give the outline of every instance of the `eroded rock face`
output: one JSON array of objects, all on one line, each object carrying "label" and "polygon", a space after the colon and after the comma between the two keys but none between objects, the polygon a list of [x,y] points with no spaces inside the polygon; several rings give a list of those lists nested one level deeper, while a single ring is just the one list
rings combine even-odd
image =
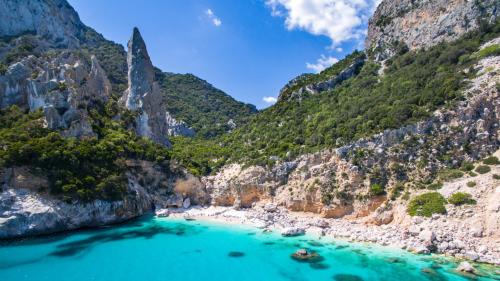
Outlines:
[{"label": "eroded rock face", "polygon": [[130,160],[126,162],[127,168],[128,190],[124,198],[118,201],[110,201],[96,200],[89,202],[76,201],[66,202],[48,193],[50,188],[48,178],[29,167],[17,167],[0,169],[0,239],[45,234],[75,229],[83,227],[106,225],[125,221],[162,208],[171,207],[189,207],[190,203],[203,204],[206,197],[203,186],[199,184],[189,188],[191,192],[183,193],[176,189],[179,181],[190,181],[196,178],[182,170],[172,170],[167,173],[165,169],[149,161]]},{"label": "eroded rock face", "polygon": [[42,109],[45,114],[46,123],[49,128],[61,130],[62,134],[66,136],[79,137],[94,136],[88,118],[88,109],[98,105],[105,105],[111,93],[111,85],[105,73],[95,56],[91,56],[90,61],[70,51],[62,51],[52,56],[41,57],[29,56],[9,66],[7,73],[0,77],[0,108],[5,108],[14,105],[33,111]]},{"label": "eroded rock face", "polygon": [[398,47],[394,44],[398,41],[403,43],[410,49],[425,48],[436,44],[442,41],[450,41],[456,39],[467,32],[479,28],[479,19],[491,23],[497,18],[500,12],[500,3],[496,0],[483,0],[479,1],[459,0],[384,0],[378,7],[374,15],[369,22],[368,34],[365,45],[368,51],[374,53],[375,60],[383,60],[394,55]]},{"label": "eroded rock face", "polygon": [[127,56],[128,70],[128,87],[122,99],[127,109],[138,112],[139,116],[136,120],[135,130],[138,135],[149,138],[155,142],[167,146],[171,146],[167,138],[169,128],[167,122],[167,117],[164,104],[164,100],[158,84],[155,80],[154,69],[146,48],[145,43],[138,29],[134,28],[132,36],[128,43],[128,52]]},{"label": "eroded rock face", "polygon": [[68,4],[66,0],[2,0],[0,4],[0,36],[14,36],[29,33],[35,34],[61,47],[68,47],[73,48],[79,46],[79,38],[83,37],[86,29],[85,25],[81,22],[78,15],[72,7]]}]

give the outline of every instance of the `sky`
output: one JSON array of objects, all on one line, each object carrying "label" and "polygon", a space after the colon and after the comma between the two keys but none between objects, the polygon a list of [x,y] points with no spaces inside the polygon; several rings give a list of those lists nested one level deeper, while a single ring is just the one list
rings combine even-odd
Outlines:
[{"label": "sky", "polygon": [[125,46],[132,33],[133,27],[138,27],[146,43],[149,53],[154,65],[167,72],[182,73],[191,73],[205,80],[238,100],[255,105],[261,109],[271,105],[275,102],[281,88],[290,80],[303,73],[310,72],[315,73],[337,62],[355,49],[362,49],[368,20],[380,0],[104,0],[68,0],[79,14],[82,21],[109,39]]}]

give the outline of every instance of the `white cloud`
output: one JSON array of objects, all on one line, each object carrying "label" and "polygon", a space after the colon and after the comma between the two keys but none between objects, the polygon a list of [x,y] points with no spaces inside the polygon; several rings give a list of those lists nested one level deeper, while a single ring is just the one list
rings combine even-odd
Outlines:
[{"label": "white cloud", "polygon": [[381,0],[266,0],[266,5],[271,8],[273,16],[281,16],[286,17],[285,22],[287,29],[291,30],[296,29],[304,30],[315,35],[323,35],[329,37],[332,42],[333,47],[343,42],[351,40],[355,40],[359,41],[363,39],[366,33],[365,29],[369,18]]},{"label": "white cloud", "polygon": [[327,58],[325,55],[321,55],[321,56],[317,61],[315,64],[310,63],[306,63],[306,67],[309,69],[313,70],[314,72],[318,73],[325,69],[326,68],[331,66],[339,61],[337,58],[329,56]]},{"label": "white cloud", "polygon": [[262,99],[265,103],[269,104],[273,104],[277,102],[277,98],[275,97],[270,96],[266,96]]},{"label": "white cloud", "polygon": [[338,46],[335,50],[338,52],[342,52],[343,50],[343,48],[339,47]]},{"label": "white cloud", "polygon": [[211,9],[207,9],[206,14],[212,23],[217,27],[221,26],[222,22],[220,18],[219,19]]}]

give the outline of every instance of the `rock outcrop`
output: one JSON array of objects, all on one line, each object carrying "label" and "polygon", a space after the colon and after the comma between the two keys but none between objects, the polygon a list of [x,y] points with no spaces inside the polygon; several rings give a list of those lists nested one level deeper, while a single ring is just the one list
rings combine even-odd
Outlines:
[{"label": "rock outcrop", "polygon": [[316,94],[333,89],[339,85],[346,80],[358,74],[359,70],[361,69],[365,62],[366,56],[362,55],[355,59],[351,64],[341,71],[336,75],[330,77],[324,81],[308,84],[304,86],[290,92],[290,89],[296,86],[300,82],[308,78],[312,74],[304,74],[294,79],[285,85],[280,91],[278,99],[280,101],[301,100],[305,95],[312,94]]},{"label": "rock outcrop", "polygon": [[149,138],[155,142],[166,146],[170,146],[167,136],[169,131],[167,120],[167,116],[164,104],[164,99],[159,86],[155,78],[154,68],[147,51],[145,43],[138,29],[134,28],[132,36],[128,43],[128,52],[127,56],[128,70],[128,88],[122,98],[126,108],[139,113],[135,125],[136,133],[141,136]]},{"label": "rock outcrop", "polygon": [[105,105],[111,93],[111,85],[106,74],[100,65],[96,57],[92,55],[89,63],[84,57],[70,51],[62,51],[53,56],[45,56],[39,57],[29,56],[9,66],[6,74],[0,77],[0,108],[5,108],[14,105],[33,111],[40,109],[44,111],[48,128],[61,130],[63,135],[75,137],[93,136],[93,134],[88,117],[88,109],[98,105]]},{"label": "rock outcrop", "polygon": [[84,37],[87,28],[80,20],[79,16],[66,0],[48,0],[44,1],[34,0],[2,0],[0,4],[0,37],[9,36],[16,36],[24,34],[35,34],[49,41],[55,45],[61,47],[68,47],[73,48],[78,47],[80,43],[80,39]]},{"label": "rock outcrop", "polygon": [[365,45],[368,52],[373,54],[375,60],[384,60],[395,54],[397,49],[406,47],[410,49],[425,48],[436,44],[442,41],[451,41],[472,30],[478,29],[482,21],[491,23],[497,18],[500,12],[500,3],[496,0],[483,0],[479,1],[465,0],[390,0],[383,0],[369,23],[368,34]]}]

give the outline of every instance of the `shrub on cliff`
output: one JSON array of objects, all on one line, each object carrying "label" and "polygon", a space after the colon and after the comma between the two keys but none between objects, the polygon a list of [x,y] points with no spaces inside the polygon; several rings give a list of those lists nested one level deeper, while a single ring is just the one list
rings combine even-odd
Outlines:
[{"label": "shrub on cliff", "polygon": [[407,211],[410,216],[422,216],[429,217],[433,214],[445,214],[446,212],[445,203],[446,205],[446,200],[440,193],[436,192],[432,192],[428,193],[422,194],[413,198],[408,204]]},{"label": "shrub on cliff", "polygon": [[370,195],[373,196],[377,196],[384,195],[385,193],[384,187],[381,185],[377,183],[376,183],[370,186]]},{"label": "shrub on cliff", "polygon": [[489,156],[491,157],[486,158],[483,160],[483,164],[488,165],[499,165],[500,163],[499,159],[498,158],[494,156]]},{"label": "shrub on cliff", "polygon": [[467,204],[474,204],[477,202],[472,198],[471,194],[462,192],[457,192],[453,194],[448,198],[448,202],[456,206]]},{"label": "shrub on cliff", "polygon": [[481,165],[482,166],[478,166],[475,170],[477,173],[481,174],[485,174],[491,171],[491,168],[489,166]]},{"label": "shrub on cliff", "polygon": [[445,169],[438,172],[438,178],[442,181],[449,181],[455,179],[460,178],[465,174],[461,171],[456,169]]}]

